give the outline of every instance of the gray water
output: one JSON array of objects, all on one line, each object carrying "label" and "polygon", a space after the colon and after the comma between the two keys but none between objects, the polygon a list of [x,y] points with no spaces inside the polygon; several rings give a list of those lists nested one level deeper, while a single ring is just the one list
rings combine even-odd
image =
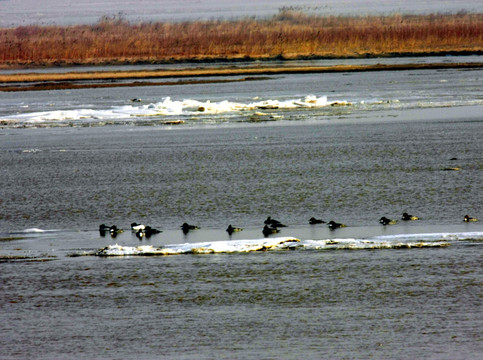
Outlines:
[{"label": "gray water", "polygon": [[429,359],[481,359],[481,255],[479,247],[469,246],[457,249],[397,251],[393,250],[365,251],[257,253],[245,255],[227,255],[113,259],[81,258],[43,262],[2,264],[1,280],[2,318],[2,358],[72,359],[85,358],[110,359],[138,358],[143,359],[331,359],[413,359],[423,356]]},{"label": "gray water", "polygon": [[290,7],[295,10],[324,15],[360,15],[406,13],[411,14],[457,12],[461,11],[476,12],[483,12],[483,7],[480,0],[457,0],[449,1],[429,0],[425,1],[407,0],[403,2],[394,0],[328,0],[322,1],[292,0],[288,2],[281,0],[263,0],[227,1],[223,2],[208,0],[199,1],[187,0],[178,1],[170,0],[143,0],[139,1],[127,0],[113,0],[109,1],[85,0],[81,2],[70,0],[21,0],[1,0],[0,5],[0,27],[6,27],[35,24],[52,25],[52,24],[63,25],[93,23],[99,20],[104,16],[119,16],[133,22],[160,21],[182,21],[224,19],[229,19],[255,16],[259,18],[273,16],[283,7]]},{"label": "gray water", "polygon": [[[474,359],[482,358],[481,332],[482,222],[463,223],[464,214],[482,218],[482,122],[481,71],[420,71],[282,76],[255,82],[93,90],[2,93],[0,100],[0,184],[0,359],[38,358],[161,359]],[[109,245],[161,247],[172,246],[197,247],[208,242],[228,247],[248,239],[262,243],[278,236],[299,238],[301,242],[282,249],[197,255],[98,257],[96,251]],[[197,115],[187,108],[177,114],[134,117],[144,106],[160,108],[168,96],[178,105],[185,99],[221,104],[226,101],[242,104],[268,99],[291,103],[310,94],[348,103],[335,106],[242,110]],[[128,228],[133,221],[148,224],[164,231],[141,241]],[[264,238],[261,230],[268,215],[289,225],[278,234]],[[311,216],[345,223],[347,227],[333,231],[325,225],[308,225]],[[103,223],[126,229],[116,237],[102,236],[97,229]],[[179,226],[185,221],[202,227],[183,235]],[[382,226],[378,222],[381,215],[400,220],[396,225]],[[420,217],[419,221],[404,222],[399,219],[405,210]],[[229,223],[244,228],[230,237],[225,230]],[[255,112],[268,112],[271,119],[253,122]],[[161,125],[165,119],[185,121],[180,125]],[[143,99],[141,103],[131,103],[133,96]]]},{"label": "gray water", "polygon": [[[231,222],[246,226],[256,225],[270,215],[291,224],[305,224],[311,216],[357,225],[375,225],[381,216],[399,217],[404,212],[416,212],[430,224],[460,222],[465,214],[481,212],[481,120],[471,117],[458,121],[440,120],[437,111],[433,111],[436,118],[422,122],[404,121],[371,122],[360,120],[325,123],[231,126],[217,128],[175,129],[136,127],[60,129],[39,129],[3,131],[2,144],[2,196],[0,229],[10,231],[34,227],[45,229],[95,229],[99,223],[116,223],[125,227],[133,221],[143,221],[164,228],[176,228],[185,221],[198,223],[205,227],[225,227]],[[462,171],[443,171],[457,166]]]}]

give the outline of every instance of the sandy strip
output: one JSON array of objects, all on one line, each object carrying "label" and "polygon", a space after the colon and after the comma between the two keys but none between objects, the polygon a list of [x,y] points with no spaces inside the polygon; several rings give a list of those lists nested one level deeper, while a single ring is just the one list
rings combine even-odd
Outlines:
[{"label": "sandy strip", "polygon": [[[395,64],[385,65],[381,64],[371,65],[347,65],[325,66],[275,66],[228,68],[221,68],[169,70],[98,71],[85,71],[61,73],[43,73],[37,72],[0,75],[0,91],[45,90],[40,83],[34,87],[26,86],[30,83],[57,82],[49,84],[48,89],[56,89],[96,87],[139,86],[169,85],[173,83],[162,82],[158,83],[149,82],[115,83],[99,85],[99,81],[164,79],[175,78],[228,76],[248,76],[271,75],[339,72],[386,71],[415,70],[422,69],[477,69],[483,67],[483,63],[431,63],[427,64]],[[240,81],[253,80],[249,79],[236,79],[228,81]],[[14,87],[6,85],[10,83],[15,83]],[[89,81],[97,81],[97,83],[85,83]],[[83,84],[74,84],[82,80]],[[173,84],[183,84],[183,82]]]},{"label": "sandy strip", "polygon": [[0,92],[36,91],[45,90],[81,89],[90,88],[101,88],[124,87],[160,86],[188,85],[197,84],[209,84],[218,83],[239,82],[265,80],[269,78],[261,76],[262,77],[251,77],[210,80],[189,80],[167,81],[158,82],[154,81],[142,81],[112,82],[108,80],[105,82],[97,82],[91,83],[87,82],[65,81],[43,81],[34,83],[30,82],[16,83],[13,85],[0,86]]}]

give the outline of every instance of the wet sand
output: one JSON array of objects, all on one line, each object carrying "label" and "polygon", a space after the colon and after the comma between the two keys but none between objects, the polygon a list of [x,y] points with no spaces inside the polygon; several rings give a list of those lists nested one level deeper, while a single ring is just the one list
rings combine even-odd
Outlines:
[{"label": "wet sand", "polygon": [[[224,82],[264,80],[258,76],[293,74],[351,72],[378,71],[394,71],[428,69],[477,69],[483,67],[483,63],[462,63],[394,64],[318,66],[266,66],[254,68],[250,67],[222,67],[206,69],[158,70],[110,71],[85,71],[61,73],[43,73],[39,72],[10,74],[0,75],[0,90],[4,92],[67,89],[110,87],[133,86],[159,86]],[[234,78],[226,79],[180,80],[188,78],[217,77],[230,77]],[[165,79],[156,83],[155,79]],[[243,78],[236,78],[240,76],[246,76]]]}]

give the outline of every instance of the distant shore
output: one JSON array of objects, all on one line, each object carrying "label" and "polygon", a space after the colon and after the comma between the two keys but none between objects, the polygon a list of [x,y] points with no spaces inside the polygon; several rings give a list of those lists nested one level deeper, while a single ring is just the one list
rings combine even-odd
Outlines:
[{"label": "distant shore", "polygon": [[406,64],[346,65],[322,66],[276,66],[266,65],[258,67],[223,67],[188,69],[168,70],[92,71],[58,72],[54,73],[37,72],[6,74],[0,75],[0,92],[29,91],[110,87],[137,86],[163,86],[188,84],[251,81],[264,80],[268,76],[273,75],[346,72],[381,71],[395,71],[425,69],[477,69],[483,67],[483,63],[432,63],[424,64],[410,63]]},{"label": "distant shore", "polygon": [[383,53],[375,55],[370,53],[346,55],[337,54],[315,55],[302,55],[298,54],[286,55],[279,54],[274,56],[264,56],[252,57],[247,55],[243,56],[213,57],[212,56],[191,58],[147,59],[91,59],[84,61],[69,62],[61,61],[48,61],[40,63],[18,62],[0,63],[0,72],[3,70],[22,70],[29,69],[33,71],[44,69],[63,68],[90,67],[129,66],[169,65],[198,64],[231,64],[233,65],[263,62],[265,63],[285,61],[287,62],[296,61],[342,60],[373,59],[407,58],[409,63],[413,59],[424,57],[459,56],[479,56],[483,55],[483,46],[481,50],[456,50],[434,51],[406,52],[402,53],[398,52],[393,52]]},{"label": "distant shore", "polygon": [[75,66],[118,64],[157,64],[209,62],[233,62],[248,61],[338,59],[462,54],[483,54],[483,14],[471,13],[415,15],[365,16],[321,16],[292,11],[283,11],[268,19],[255,19],[198,21],[177,23],[131,23],[122,18],[106,17],[94,25],[52,26],[27,25],[14,28],[0,28],[0,68]]},{"label": "distant shore", "polygon": [[[417,64],[412,58],[426,56],[438,56],[483,55],[483,14],[478,13],[372,16],[321,16],[286,10],[268,19],[255,19],[198,21],[178,23],[131,23],[122,18],[107,16],[94,25],[52,26],[31,25],[14,28],[0,28],[0,92],[13,91],[68,89],[132,86],[163,86],[202,83],[257,81],[263,76],[300,73],[370,71],[458,68],[481,68],[483,63],[448,63]],[[371,65],[301,66],[299,60],[392,58],[408,58],[407,64]],[[175,64],[186,68],[178,70],[122,70],[123,65],[162,65]],[[65,68],[84,66],[104,67],[103,71],[78,69],[67,73]],[[109,71],[109,65],[122,67],[115,71]],[[54,73],[41,70],[45,69],[64,69]],[[194,69],[193,64],[211,64]],[[6,69],[10,73],[18,69],[16,74],[1,74]]]}]

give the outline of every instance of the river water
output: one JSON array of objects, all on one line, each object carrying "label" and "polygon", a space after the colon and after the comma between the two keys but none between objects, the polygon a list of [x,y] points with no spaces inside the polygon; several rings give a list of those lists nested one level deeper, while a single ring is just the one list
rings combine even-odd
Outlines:
[{"label": "river water", "polygon": [[[482,218],[482,137],[483,123],[482,70],[447,69],[273,76],[252,81],[206,84],[2,93],[0,99],[0,182],[2,186],[0,202],[0,358],[120,359],[134,357],[141,359],[415,359],[477,359],[483,356],[481,296],[483,223],[462,221],[465,214]],[[140,222],[163,231],[141,241],[130,229],[131,222]],[[268,215],[288,225],[266,238],[261,232]],[[332,231],[325,224],[309,225],[310,216],[348,225]],[[97,231],[102,223],[126,230],[116,236]],[[179,227],[185,221],[201,228],[184,234]],[[397,224],[384,226],[378,222],[382,216],[398,220]],[[420,217],[417,221],[401,221],[403,211]],[[230,224],[244,229],[230,235],[224,230]]]},{"label": "river water", "polygon": [[197,20],[230,19],[254,16],[260,18],[272,16],[278,13],[281,8],[291,8],[295,10],[324,15],[358,15],[406,13],[412,14],[433,13],[455,13],[460,11],[475,12],[483,12],[483,6],[480,0],[455,0],[451,1],[431,0],[422,1],[414,0],[399,1],[395,0],[328,0],[320,1],[292,0],[288,2],[283,0],[246,0],[242,1],[238,0],[224,2],[209,0],[111,0],[107,1],[89,0],[80,1],[68,0],[0,0],[0,27],[5,27],[35,24],[48,25],[64,25],[94,23],[106,16],[110,17],[117,16],[133,22],[160,21],[190,21]]}]

